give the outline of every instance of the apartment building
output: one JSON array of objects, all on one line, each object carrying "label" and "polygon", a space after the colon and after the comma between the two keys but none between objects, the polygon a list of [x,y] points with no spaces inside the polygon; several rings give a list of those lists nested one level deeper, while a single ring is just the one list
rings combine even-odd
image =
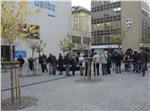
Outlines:
[{"label": "apartment building", "polygon": [[72,39],[73,43],[77,46],[73,49],[76,50],[77,50],[82,47],[84,48],[88,48],[89,43],[90,45],[91,32],[90,34],[91,30],[91,14],[89,10],[83,7],[79,6],[73,6],[72,9],[72,29],[71,36],[72,34]]}]

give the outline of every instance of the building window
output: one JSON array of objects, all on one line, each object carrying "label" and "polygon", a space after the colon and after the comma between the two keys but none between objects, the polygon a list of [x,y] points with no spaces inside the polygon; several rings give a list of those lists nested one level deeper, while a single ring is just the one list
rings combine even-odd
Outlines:
[{"label": "building window", "polygon": [[117,2],[109,3],[98,6],[92,8],[91,12],[96,12],[105,10],[109,10],[115,8],[121,7],[121,2],[119,1]]},{"label": "building window", "polygon": [[90,38],[86,37],[83,37],[83,44],[88,44],[86,45],[90,44]]},{"label": "building window", "polygon": [[74,43],[81,44],[81,37],[79,36],[72,36],[72,42]]},{"label": "building window", "polygon": [[40,26],[36,25],[24,24],[23,28],[21,25],[20,27],[22,32],[26,34],[27,34],[27,38],[32,39],[40,39]]}]

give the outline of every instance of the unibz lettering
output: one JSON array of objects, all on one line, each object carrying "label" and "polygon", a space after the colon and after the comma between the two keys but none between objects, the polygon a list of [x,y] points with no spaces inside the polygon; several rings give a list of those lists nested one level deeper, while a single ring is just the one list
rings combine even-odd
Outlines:
[{"label": "unibz lettering", "polygon": [[[41,1],[39,0],[37,1],[38,0],[34,1],[35,6],[42,8],[49,9],[47,10],[55,12],[55,5],[47,1]],[[54,15],[49,12],[48,15],[48,16],[55,17],[55,15]]]}]

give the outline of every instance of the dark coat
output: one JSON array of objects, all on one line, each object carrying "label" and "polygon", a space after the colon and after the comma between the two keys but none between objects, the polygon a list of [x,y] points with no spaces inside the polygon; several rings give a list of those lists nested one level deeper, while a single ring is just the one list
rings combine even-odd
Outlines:
[{"label": "dark coat", "polygon": [[51,61],[52,65],[57,65],[57,60],[55,56],[52,56],[52,60]]},{"label": "dark coat", "polygon": [[19,61],[19,66],[23,66],[24,62],[25,62],[23,58],[21,57],[20,57],[16,60]]},{"label": "dark coat", "polygon": [[117,54],[113,56],[115,57],[114,58],[116,66],[121,66],[121,62],[123,58],[121,54]]},{"label": "dark coat", "polygon": [[65,55],[64,60],[64,64],[70,64],[71,59],[70,59],[69,55]]},{"label": "dark coat", "polygon": [[141,52],[140,54],[139,52],[139,57],[142,64],[144,64],[148,62],[148,56],[146,52]]},{"label": "dark coat", "polygon": [[62,56],[59,56],[58,61],[58,66],[59,70],[63,70],[63,67],[64,61]]},{"label": "dark coat", "polygon": [[52,56],[49,56],[47,60],[48,63],[52,63]]}]

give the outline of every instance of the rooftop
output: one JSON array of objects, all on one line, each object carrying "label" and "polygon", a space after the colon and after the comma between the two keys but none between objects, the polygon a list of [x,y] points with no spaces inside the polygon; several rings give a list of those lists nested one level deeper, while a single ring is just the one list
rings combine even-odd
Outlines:
[{"label": "rooftop", "polygon": [[86,13],[89,13],[90,15],[90,10],[87,9],[81,6],[73,6],[72,8],[72,12],[78,12],[82,11]]}]

